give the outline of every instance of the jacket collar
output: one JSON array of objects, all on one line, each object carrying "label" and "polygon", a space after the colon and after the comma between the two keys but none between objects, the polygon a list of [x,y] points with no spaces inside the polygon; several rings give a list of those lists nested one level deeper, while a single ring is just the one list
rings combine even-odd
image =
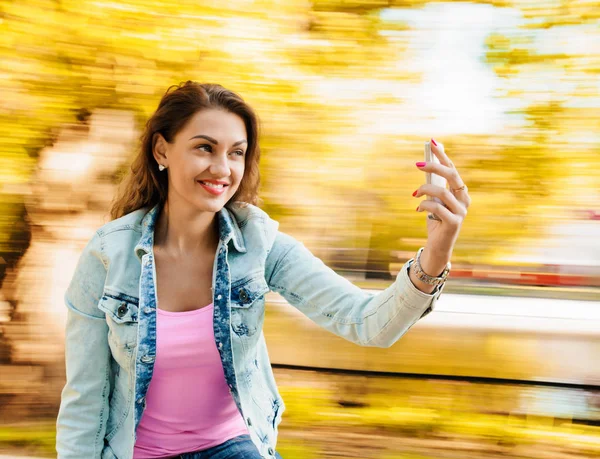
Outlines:
[{"label": "jacket collar", "polygon": [[[244,253],[246,252],[243,236],[237,221],[231,211],[224,207],[217,213],[219,232],[219,238],[225,246],[231,240],[235,249],[239,252]],[[142,230],[142,234],[140,239],[136,245],[134,251],[140,260],[143,255],[151,252],[153,246],[155,225],[161,208],[161,204],[157,204],[146,213],[141,222]]]}]

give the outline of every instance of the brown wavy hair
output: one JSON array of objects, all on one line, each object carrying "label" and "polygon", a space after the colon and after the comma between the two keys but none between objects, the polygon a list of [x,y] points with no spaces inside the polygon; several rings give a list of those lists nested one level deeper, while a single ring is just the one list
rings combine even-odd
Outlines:
[{"label": "brown wavy hair", "polygon": [[245,171],[239,187],[228,203],[240,202],[258,205],[258,189],[260,182],[259,166],[260,150],[258,143],[259,132],[258,119],[252,108],[237,94],[217,84],[202,84],[191,81],[169,87],[160,102],[157,109],[147,122],[141,138],[139,151],[128,172],[123,179],[112,204],[110,215],[112,220],[144,207],[153,207],[158,204],[164,205],[168,194],[168,175],[158,171],[158,164],[153,155],[153,148],[155,140],[155,134],[160,133],[169,144],[174,140],[175,136],[198,111],[211,108],[222,109],[237,115],[244,121],[248,143],[245,159]]}]

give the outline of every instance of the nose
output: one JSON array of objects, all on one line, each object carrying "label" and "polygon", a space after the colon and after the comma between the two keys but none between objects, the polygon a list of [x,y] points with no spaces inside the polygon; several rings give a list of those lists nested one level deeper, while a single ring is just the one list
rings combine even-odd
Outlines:
[{"label": "nose", "polygon": [[219,177],[226,177],[230,176],[230,168],[228,163],[227,154],[221,155],[214,155],[213,160],[209,169],[212,175]]}]

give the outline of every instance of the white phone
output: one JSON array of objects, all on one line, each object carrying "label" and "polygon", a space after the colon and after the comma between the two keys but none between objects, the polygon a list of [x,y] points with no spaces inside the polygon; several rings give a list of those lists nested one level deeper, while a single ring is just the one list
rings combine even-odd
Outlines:
[{"label": "white phone", "polygon": [[[447,181],[444,177],[428,172],[426,174],[426,183],[436,185],[445,188],[447,183]],[[439,164],[440,162],[436,155],[432,152],[431,147],[431,141],[425,142],[424,157],[424,161],[428,163],[435,163]],[[435,197],[427,196],[427,200],[432,200],[442,204],[444,203],[439,198]],[[440,220],[438,216],[432,213],[428,213],[428,218],[436,220]],[[437,146],[443,148],[443,146],[439,141]]]}]

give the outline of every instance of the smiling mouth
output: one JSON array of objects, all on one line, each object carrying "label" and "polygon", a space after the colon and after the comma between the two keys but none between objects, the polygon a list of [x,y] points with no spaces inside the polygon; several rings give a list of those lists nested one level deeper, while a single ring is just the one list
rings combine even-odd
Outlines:
[{"label": "smiling mouth", "polygon": [[201,184],[210,188],[217,190],[222,190],[226,187],[229,185],[223,184],[216,184],[208,182],[202,181],[197,181]]},{"label": "smiling mouth", "polygon": [[224,194],[229,184],[223,183],[213,183],[206,181],[197,181],[205,191],[211,195],[216,196],[220,196]]}]

